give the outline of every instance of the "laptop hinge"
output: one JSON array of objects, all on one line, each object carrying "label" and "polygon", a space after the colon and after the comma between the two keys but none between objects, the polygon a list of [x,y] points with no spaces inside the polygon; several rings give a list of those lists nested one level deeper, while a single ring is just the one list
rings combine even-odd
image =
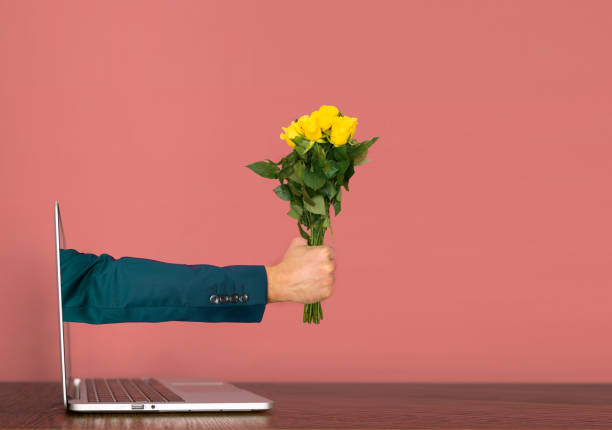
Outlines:
[{"label": "laptop hinge", "polygon": [[67,395],[68,399],[72,399],[79,400],[80,398],[80,379],[75,379],[71,378],[68,382],[68,390]]}]

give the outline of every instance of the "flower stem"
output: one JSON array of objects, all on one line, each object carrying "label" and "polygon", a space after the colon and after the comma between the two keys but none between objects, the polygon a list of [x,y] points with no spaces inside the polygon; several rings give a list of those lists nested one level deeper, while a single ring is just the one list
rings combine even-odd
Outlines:
[{"label": "flower stem", "polygon": [[[311,232],[308,242],[309,246],[323,245],[326,228],[322,224],[322,218],[318,217],[313,220],[309,215],[307,219],[308,224],[307,226]],[[304,311],[303,322],[319,324],[323,317],[322,307],[320,302],[309,304],[304,304]]]}]

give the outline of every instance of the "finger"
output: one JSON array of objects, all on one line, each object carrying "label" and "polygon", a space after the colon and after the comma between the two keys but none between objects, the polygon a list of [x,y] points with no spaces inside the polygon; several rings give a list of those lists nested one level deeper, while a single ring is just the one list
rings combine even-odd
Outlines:
[{"label": "finger", "polygon": [[328,258],[333,261],[335,258],[335,249],[330,246],[326,246],[328,250]]}]

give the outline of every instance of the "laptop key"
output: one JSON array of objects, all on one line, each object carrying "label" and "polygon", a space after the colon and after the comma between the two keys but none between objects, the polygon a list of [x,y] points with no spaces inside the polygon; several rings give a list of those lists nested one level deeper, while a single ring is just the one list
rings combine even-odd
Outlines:
[{"label": "laptop key", "polygon": [[116,402],[131,402],[132,400],[120,382],[116,379],[108,379],[107,383],[114,397]]},{"label": "laptop key", "polygon": [[94,386],[97,396],[99,402],[108,403],[112,403],[116,401],[112,394],[105,380],[101,379],[94,379]]},{"label": "laptop key", "polygon": [[131,398],[136,402],[148,402],[149,400],[135,385],[132,380],[126,379],[120,379],[120,382]]},{"label": "laptop key", "polygon": [[166,402],[167,400],[159,393],[152,387],[142,379],[132,379],[135,385],[147,396],[150,401],[155,402]]},{"label": "laptop key", "polygon": [[90,379],[86,379],[84,380],[87,396],[88,402],[97,402],[97,397],[95,393],[93,381]]},{"label": "laptop key", "polygon": [[84,380],[86,387],[88,402],[104,403],[131,402],[147,403],[154,402],[182,402],[186,401],[157,380],[153,379],[148,380],[138,379],[103,379],[98,378]]},{"label": "laptop key", "polygon": [[179,396],[164,385],[156,379],[152,379],[148,382],[150,382],[151,386],[164,396],[169,402],[184,402],[184,399]]}]

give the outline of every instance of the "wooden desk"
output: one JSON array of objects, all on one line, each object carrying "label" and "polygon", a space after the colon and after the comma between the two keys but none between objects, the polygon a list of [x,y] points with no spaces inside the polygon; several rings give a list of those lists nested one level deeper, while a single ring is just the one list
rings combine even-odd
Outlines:
[{"label": "wooden desk", "polygon": [[197,429],[201,428],[294,429],[370,428],[407,429],[425,428],[446,429],[563,429],[612,428],[612,384],[598,385],[570,384],[406,384],[272,383],[235,383],[240,386],[274,400],[275,407],[268,412],[245,413],[199,413],[179,414],[175,413],[133,414],[79,414],[67,412],[62,405],[59,383],[0,383],[0,429],[70,429],[81,428],[104,429]]}]

